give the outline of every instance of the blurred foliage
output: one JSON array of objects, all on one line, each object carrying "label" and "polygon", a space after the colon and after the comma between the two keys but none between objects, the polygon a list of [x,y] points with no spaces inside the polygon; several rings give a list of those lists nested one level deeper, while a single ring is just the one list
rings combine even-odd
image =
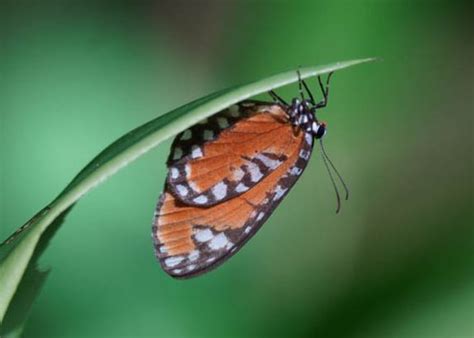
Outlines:
[{"label": "blurred foliage", "polygon": [[[375,55],[384,58],[384,62],[336,74],[328,107],[323,111],[329,127],[325,147],[351,187],[351,197],[338,216],[334,214],[334,196],[317,151],[303,177],[256,237],[234,258],[214,272],[189,281],[174,281],[162,272],[153,255],[150,230],[154,205],[162,186],[169,143],[148,154],[80,201],[39,262],[41,269],[52,268],[31,313],[24,336],[96,336],[231,337],[258,336],[385,337],[472,337],[474,329],[471,318],[474,310],[473,201],[472,3],[459,1],[260,1],[68,2],[2,1],[1,5],[0,122],[0,238],[4,238],[56,195],[89,159],[124,132],[182,104],[217,90],[300,65],[314,64]],[[278,93],[289,98],[295,95],[295,87],[287,87]]]}]

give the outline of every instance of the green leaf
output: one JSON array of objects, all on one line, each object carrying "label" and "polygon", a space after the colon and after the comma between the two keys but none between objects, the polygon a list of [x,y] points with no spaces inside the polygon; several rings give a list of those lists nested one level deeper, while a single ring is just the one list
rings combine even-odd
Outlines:
[{"label": "green leaf", "polygon": [[[245,85],[237,86],[214,93],[185,105],[159,117],[133,130],[120,138],[104,150],[87,165],[58,196],[55,200],[38,213],[12,236],[0,246],[0,322],[2,322],[11,301],[33,257],[37,258],[35,251],[45,230],[61,215],[67,210],[87,192],[133,161],[165,140],[177,134],[201,120],[245,99],[294,82],[298,80],[296,69],[274,75]],[[301,78],[306,78],[324,74],[359,64],[372,61],[375,59],[360,59],[331,64],[323,66],[300,68]]]},{"label": "green leaf", "polygon": [[47,229],[42,235],[27,266],[26,270],[10,303],[4,319],[0,328],[0,337],[8,338],[11,337],[20,337],[24,328],[24,325],[30,312],[33,302],[39,294],[49,274],[49,270],[43,271],[39,269],[38,264],[39,258],[49,244],[49,242],[61,225],[69,212],[73,206],[71,206],[52,222]]}]

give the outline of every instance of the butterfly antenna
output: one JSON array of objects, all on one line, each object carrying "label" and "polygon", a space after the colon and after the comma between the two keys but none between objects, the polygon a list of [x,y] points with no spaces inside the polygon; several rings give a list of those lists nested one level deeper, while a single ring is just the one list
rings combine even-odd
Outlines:
[{"label": "butterfly antenna", "polygon": [[341,175],[340,175],[338,171],[332,162],[327,154],[323,145],[322,139],[320,139],[321,149],[323,154],[323,158],[325,157],[332,168],[336,174],[342,185],[345,191],[345,200],[348,200],[349,196],[349,190]]},{"label": "butterfly antenna", "polygon": [[320,142],[322,151],[322,155],[323,161],[327,170],[329,176],[336,194],[337,204],[336,215],[340,210],[341,204],[339,192],[335,183],[332,173],[328,164],[328,160],[330,163],[330,161],[325,152],[322,143],[320,139]]}]

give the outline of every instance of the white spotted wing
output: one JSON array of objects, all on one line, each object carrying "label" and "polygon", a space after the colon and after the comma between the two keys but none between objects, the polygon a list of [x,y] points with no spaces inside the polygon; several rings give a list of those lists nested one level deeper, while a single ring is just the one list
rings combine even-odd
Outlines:
[{"label": "white spotted wing", "polygon": [[288,152],[293,143],[294,131],[288,121],[286,111],[278,104],[257,104],[253,101],[244,101],[238,105],[233,106],[194,126],[178,135],[172,144],[168,165],[169,170],[167,181],[169,190],[176,198],[189,205],[202,206],[211,206],[231,199],[248,191],[285,162],[288,157]]},{"label": "white spotted wing", "polygon": [[277,121],[273,123],[283,125],[274,136],[280,139],[291,137],[281,154],[285,154],[285,159],[281,163],[244,191],[221,203],[217,203],[203,207],[185,203],[182,198],[176,198],[176,191],[172,191],[170,182],[166,183],[164,191],[159,201],[156,211],[153,229],[153,235],[156,254],[164,270],[173,277],[184,278],[195,276],[213,269],[237,252],[257,231],[272,213],[300,176],[306,166],[312,151],[313,139],[311,134],[295,130],[290,124]]}]

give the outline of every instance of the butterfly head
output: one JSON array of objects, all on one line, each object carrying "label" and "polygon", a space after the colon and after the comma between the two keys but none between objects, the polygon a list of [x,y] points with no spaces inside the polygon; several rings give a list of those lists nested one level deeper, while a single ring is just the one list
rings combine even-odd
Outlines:
[{"label": "butterfly head", "polygon": [[288,109],[288,113],[290,118],[291,123],[296,126],[307,132],[311,133],[316,139],[320,139],[325,135],[326,131],[326,123],[323,122],[319,122],[315,115],[316,111],[316,107],[312,104],[310,100],[301,100],[298,98],[294,98],[291,104]]}]

